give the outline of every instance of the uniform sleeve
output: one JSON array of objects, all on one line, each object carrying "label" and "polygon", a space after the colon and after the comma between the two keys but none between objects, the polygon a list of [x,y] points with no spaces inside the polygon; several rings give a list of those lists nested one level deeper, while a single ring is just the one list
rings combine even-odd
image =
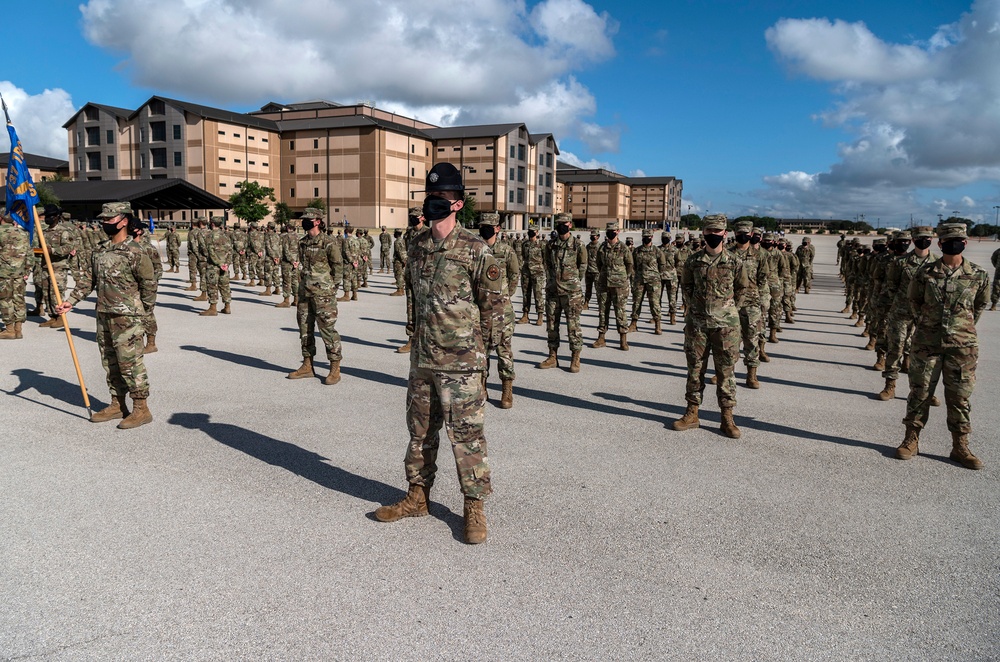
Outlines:
[{"label": "uniform sleeve", "polygon": [[511,249],[509,252],[509,258],[506,265],[508,286],[508,296],[512,297],[516,292],[520,270],[520,265],[515,251]]},{"label": "uniform sleeve", "polygon": [[630,280],[633,278],[635,270],[634,267],[634,263],[632,255],[632,251],[625,249],[623,260],[627,275]]},{"label": "uniform sleeve", "polygon": [[914,320],[918,320],[924,303],[924,269],[920,269],[910,281],[907,293],[907,297]]},{"label": "uniform sleeve", "polygon": [[473,274],[474,294],[480,313],[480,325],[483,340],[487,350],[497,347],[501,342],[501,338],[505,324],[503,295],[501,287],[502,283],[500,268],[492,254],[484,250],[480,256]]},{"label": "uniform sleeve", "polygon": [[580,242],[577,246],[577,262],[579,279],[584,282],[589,260],[585,246]]},{"label": "uniform sleeve", "polygon": [[98,253],[95,251],[91,259],[92,260],[91,269],[85,269],[81,270],[81,281],[75,284],[74,289],[65,300],[69,303],[74,306],[89,295],[94,290],[95,277],[97,271],[97,257]]},{"label": "uniform sleeve", "polygon": [[334,292],[336,292],[337,286],[343,281],[343,276],[344,262],[342,252],[336,242],[329,241],[326,248],[327,257],[334,283]]},{"label": "uniform sleeve", "polygon": [[144,308],[147,313],[151,312],[155,305],[157,284],[155,279],[153,265],[148,255],[143,251],[138,255],[133,274],[138,285],[140,298]]},{"label": "uniform sleeve", "polygon": [[974,319],[977,324],[982,313],[989,303],[990,291],[990,283],[988,275],[985,270],[979,269],[980,281],[974,300]]},{"label": "uniform sleeve", "polygon": [[734,277],[734,301],[743,301],[745,291],[750,287],[750,278],[747,267],[746,262],[742,260],[736,260],[737,268]]},{"label": "uniform sleeve", "polygon": [[693,270],[690,264],[690,257],[683,265],[681,273],[681,284],[683,293],[687,301],[692,301],[694,294],[693,290],[694,286]]}]

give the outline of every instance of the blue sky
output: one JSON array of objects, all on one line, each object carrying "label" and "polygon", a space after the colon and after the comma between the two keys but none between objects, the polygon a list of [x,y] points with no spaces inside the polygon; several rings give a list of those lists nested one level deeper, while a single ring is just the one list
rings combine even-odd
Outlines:
[{"label": "blue sky", "polygon": [[1000,0],[971,2],[639,2],[479,0],[453,4],[430,0],[348,0],[287,3],[276,0],[113,0],[17,2],[4,8],[37,38],[30,63],[2,67],[0,86],[27,151],[66,157],[65,133],[58,127],[88,100],[133,108],[155,93],[237,110],[252,110],[271,100],[288,101],[322,98],[348,103],[363,99],[440,124],[524,120],[532,131],[555,133],[566,158],[584,166],[600,164],[626,174],[673,175],[684,179],[685,211],[770,214],[787,217],[866,218],[886,226],[958,212],[975,219],[992,218],[1000,193]]}]

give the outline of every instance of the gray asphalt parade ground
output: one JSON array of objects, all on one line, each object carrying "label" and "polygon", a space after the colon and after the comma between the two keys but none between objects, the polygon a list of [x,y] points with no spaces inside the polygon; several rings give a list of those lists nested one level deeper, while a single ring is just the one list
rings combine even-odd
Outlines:
[{"label": "gray asphalt parade ground", "polygon": [[[325,355],[320,351],[317,379],[285,380],[301,362],[295,312],[243,285],[234,286],[233,315],[202,318],[181,274],[164,274],[157,306],[159,352],[147,357],[154,423],[129,432],[88,422],[63,332],[25,323],[24,340],[0,343],[0,583],[0,658],[60,660],[560,660],[980,660],[1000,658],[1000,313],[985,312],[978,327],[981,346],[969,445],[986,467],[972,472],[951,461],[944,407],[933,408],[915,460],[893,459],[903,435],[906,377],[890,403],[874,399],[884,383],[857,327],[838,311],[845,305],[835,265],[835,237],[816,237],[815,288],[797,299],[798,312],[760,369],[761,390],[745,389],[743,363],[737,367],[739,441],[722,437],[713,385],[706,392],[701,429],[680,433],[669,425],[684,412],[685,361],[681,323],[653,336],[647,312],[623,353],[612,330],[606,348],[594,350],[596,306],[585,312],[582,371],[569,374],[569,348],[563,340],[559,370],[533,367],[547,355],[544,326],[516,326],[514,408],[501,411],[495,359],[485,422],[495,492],[486,504],[490,539],[479,547],[462,544],[462,500],[447,439],[443,440],[430,517],[380,524],[371,513],[404,495],[405,395],[409,356],[393,353],[405,340],[403,297],[390,298],[392,275],[375,274],[357,302],[340,303],[337,327],[343,338],[342,382],[324,387]],[[69,316],[95,411],[110,400],[97,349],[92,296]],[[997,243],[971,241],[966,257],[986,268]]]}]

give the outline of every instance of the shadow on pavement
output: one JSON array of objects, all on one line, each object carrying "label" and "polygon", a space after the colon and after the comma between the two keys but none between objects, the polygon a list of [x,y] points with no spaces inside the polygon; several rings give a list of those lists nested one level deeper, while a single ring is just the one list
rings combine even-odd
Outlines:
[{"label": "shadow on pavement", "polygon": [[[79,385],[56,377],[48,376],[36,370],[26,368],[14,369],[11,374],[20,380],[17,386],[11,391],[1,391],[7,394],[71,416],[88,420],[87,416],[81,413],[76,413],[24,396],[25,392],[33,390],[40,395],[65,403],[79,402],[79,408],[83,408],[82,396]],[[107,406],[95,400],[88,391],[91,403],[91,409],[95,411]]]},{"label": "shadow on pavement", "polygon": [[290,367],[277,365],[255,357],[238,354],[226,351],[191,345],[184,345],[179,347],[181,350],[197,352],[221,360],[253,368],[283,373],[288,373],[295,369],[297,366]]}]

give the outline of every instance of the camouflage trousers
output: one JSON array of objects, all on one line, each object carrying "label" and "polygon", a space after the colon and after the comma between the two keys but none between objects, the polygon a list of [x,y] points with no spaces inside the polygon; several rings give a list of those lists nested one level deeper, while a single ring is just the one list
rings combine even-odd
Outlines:
[{"label": "camouflage trousers", "polygon": [[189,275],[188,282],[195,284],[198,282],[198,273],[197,258],[189,254],[188,261]]},{"label": "camouflage trousers", "polygon": [[796,289],[794,279],[789,279],[783,283],[782,304],[782,309],[784,313],[790,315],[795,307],[796,299]]},{"label": "camouflage trousers", "polygon": [[267,269],[267,285],[273,289],[276,294],[281,287],[282,273],[280,262],[276,263],[273,257],[266,257]]},{"label": "camouflage trousers", "polygon": [[908,375],[910,386],[904,425],[922,430],[928,419],[930,403],[939,379],[943,380],[948,429],[952,432],[966,434],[971,432],[970,414],[971,410],[970,400],[975,384],[975,375],[978,359],[978,347],[929,348],[915,345],[911,352]]},{"label": "camouflage trousers", "polygon": [[706,382],[705,378],[710,354],[714,359],[714,365],[717,378],[717,397],[721,408],[731,408],[736,406],[736,382],[734,374],[734,368],[739,358],[740,327],[700,328],[689,322],[685,326],[685,341],[684,345],[688,368],[686,387],[686,401],[690,404],[701,405]]},{"label": "camouflage trousers", "polygon": [[316,356],[316,347],[315,330],[318,325],[320,335],[323,339],[328,358],[331,362],[340,361],[342,357],[341,338],[335,327],[338,315],[335,292],[332,296],[309,296],[300,290],[298,298],[299,302],[296,309],[301,344],[302,356],[310,358]]},{"label": "camouflage trousers", "polygon": [[391,262],[390,255],[390,251],[387,246],[380,249],[380,270],[388,270],[390,266]]},{"label": "camouflage trousers", "polygon": [[609,320],[612,306],[614,309],[618,332],[622,334],[627,333],[628,319],[626,315],[626,308],[628,292],[628,287],[613,287],[603,288],[598,286],[597,290],[599,319],[597,329],[598,333],[606,333],[609,325]]},{"label": "camouflage trousers", "polygon": [[350,295],[358,290],[359,280],[357,269],[350,263],[345,263],[343,269],[343,287],[345,295]]},{"label": "camouflage trousers", "polygon": [[295,296],[298,290],[299,272],[297,268],[290,262],[283,261],[280,263],[281,273],[281,278],[282,296],[286,298],[291,298]]},{"label": "camouflage trousers", "polygon": [[214,265],[209,265],[206,270],[206,280],[207,286],[206,290],[209,304],[214,304],[218,301],[221,291],[221,296],[223,304],[227,304],[231,303],[230,277],[228,269],[224,271],[218,266]]},{"label": "camouflage trousers", "polygon": [[536,275],[526,271],[522,273],[522,314],[525,315],[529,313],[531,308],[532,296],[534,296],[535,310],[537,315],[541,317],[545,301],[543,297],[544,276],[541,274]]},{"label": "camouflage trousers", "polygon": [[[66,293],[67,281],[70,270],[69,265],[64,262],[60,262],[52,264],[55,277],[55,283],[58,288],[60,297],[65,297]],[[54,316],[53,312],[56,307],[56,295],[52,280],[46,277],[45,282],[45,301],[46,308],[50,315]]]},{"label": "camouflage trousers", "polygon": [[410,438],[405,459],[405,474],[409,483],[431,487],[435,479],[440,429],[445,427],[453,449],[461,491],[467,498],[482,499],[491,493],[490,473],[484,429],[484,410],[486,395],[481,371],[452,373],[411,367],[409,375],[406,402],[406,419]]},{"label": "camouflage trousers", "polygon": [[913,333],[914,327],[912,319],[890,316],[887,322],[884,336],[886,340],[886,347],[885,368],[882,373],[882,377],[886,379],[898,379],[903,357],[908,350],[910,339]]},{"label": "camouflage trousers", "polygon": [[105,313],[97,313],[97,342],[107,377],[107,383],[111,394],[121,400],[127,393],[134,399],[146,399],[149,394],[149,382],[143,359],[144,316],[113,315]]},{"label": "camouflage trousers", "polygon": [[23,277],[16,276],[11,278],[0,278],[0,319],[8,326],[17,322],[24,322],[26,318],[25,291],[25,282]]},{"label": "camouflage trousers", "polygon": [[760,305],[759,308],[758,324],[759,328],[759,338],[763,340],[767,338],[768,323],[771,299],[770,290],[766,284],[759,288]]},{"label": "camouflage trousers", "polygon": [[404,289],[405,263],[397,260],[393,262],[393,272],[397,289]]},{"label": "camouflage trousers", "polygon": [[[512,351],[512,341],[514,333],[515,322],[513,309],[508,299],[505,305],[504,320],[504,328],[501,334],[500,343],[495,349],[498,361],[498,376],[503,380],[511,380],[515,379],[514,363]],[[487,366],[486,375],[488,375],[490,370],[489,366],[490,356],[490,351],[487,354]]]},{"label": "camouflage trousers", "polygon": [[883,353],[887,352],[888,346],[887,332],[888,322],[887,316],[885,311],[872,309],[868,317],[869,327],[868,329],[870,337],[874,337],[876,340],[875,348],[877,352]]},{"label": "camouflage trousers", "polygon": [[32,281],[34,288],[34,298],[36,307],[43,305],[48,287],[48,274],[42,259],[36,259],[32,272]]},{"label": "camouflage trousers", "polygon": [[233,253],[232,278],[241,278],[247,276],[246,259],[246,255],[240,255],[238,251]]},{"label": "camouflage trousers", "polygon": [[994,279],[992,284],[991,297],[991,304],[995,306],[1000,302],[1000,269],[997,269],[994,275]]},{"label": "camouflage trousers", "polygon": [[168,265],[170,269],[179,268],[180,262],[180,255],[179,250],[175,249],[169,249],[167,252],[167,257]]},{"label": "camouflage trousers", "polygon": [[366,257],[359,261],[359,275],[358,273],[359,280],[358,287],[367,287],[368,283],[367,284],[369,272],[371,267],[371,263],[370,259]]},{"label": "camouflage trousers", "polygon": [[547,295],[546,305],[547,323],[547,342],[549,350],[558,350],[560,343],[560,325],[562,316],[565,313],[570,352],[578,352],[582,350],[583,344],[583,334],[581,324],[581,315],[585,302],[582,292],[577,291],[570,294],[551,293]]},{"label": "camouflage trousers", "polygon": [[594,285],[598,278],[599,274],[587,271],[585,274],[585,303],[589,306],[594,290]]},{"label": "camouflage trousers", "polygon": [[633,302],[631,318],[632,322],[637,322],[640,316],[642,307],[643,299],[647,299],[651,312],[651,318],[659,321],[661,313],[661,302],[662,287],[660,282],[655,283],[637,283],[633,295]]},{"label": "camouflage trousers", "polygon": [[767,326],[768,329],[772,328],[777,331],[781,330],[781,316],[783,307],[784,289],[783,284],[779,283],[773,285],[769,285],[769,295],[770,300],[768,309]]},{"label": "camouflage trousers", "polygon": [[678,286],[676,279],[666,279],[661,280],[660,299],[660,305],[662,306],[663,295],[666,295],[668,313],[675,313],[675,304],[677,296]]},{"label": "camouflage trousers", "polygon": [[797,273],[796,284],[796,291],[801,288],[807,291],[810,289],[813,277],[812,265],[807,266],[800,266]]},{"label": "camouflage trousers", "polygon": [[247,269],[249,279],[259,281],[263,278],[260,268],[260,258],[255,252],[250,252],[246,253]]},{"label": "camouflage trousers", "polygon": [[760,306],[755,303],[739,308],[740,328],[743,345],[744,366],[758,368],[760,364],[759,355],[759,341],[762,327]]},{"label": "camouflage trousers", "polygon": [[404,288],[406,304],[406,322],[405,331],[408,338],[412,337],[414,326],[414,313],[412,295],[412,287],[408,273],[408,270],[404,270]]},{"label": "camouflage trousers", "polygon": [[208,265],[208,261],[199,257],[197,261],[197,266],[198,276],[200,284],[200,288],[203,292],[207,291],[206,289]]}]

